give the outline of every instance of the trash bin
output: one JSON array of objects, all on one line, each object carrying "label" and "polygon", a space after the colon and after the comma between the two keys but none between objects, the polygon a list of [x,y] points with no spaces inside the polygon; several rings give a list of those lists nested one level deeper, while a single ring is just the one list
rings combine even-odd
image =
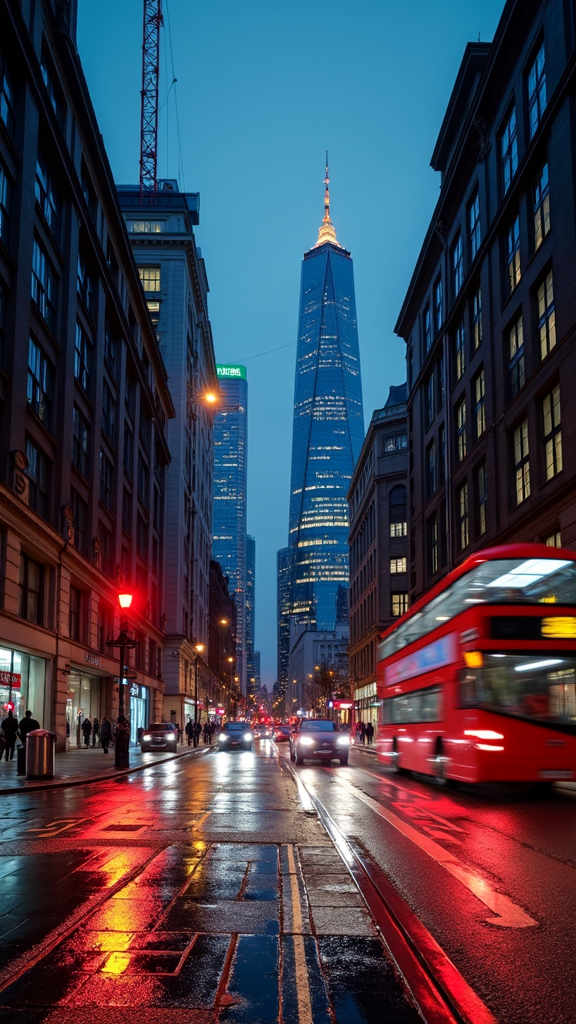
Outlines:
[{"label": "trash bin", "polygon": [[24,744],[19,744],[16,749],[17,759],[17,775],[26,775],[26,749]]},{"label": "trash bin", "polygon": [[54,777],[55,749],[56,734],[46,730],[33,730],[27,734],[26,751],[26,775],[28,779],[39,779],[50,778]]}]

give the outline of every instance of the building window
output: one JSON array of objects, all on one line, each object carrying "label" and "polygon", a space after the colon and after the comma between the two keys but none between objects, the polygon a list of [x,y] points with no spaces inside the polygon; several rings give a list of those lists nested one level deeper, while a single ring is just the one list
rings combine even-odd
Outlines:
[{"label": "building window", "polygon": [[408,593],[400,592],[393,592],[391,595],[391,613],[392,617],[399,617],[409,610],[409,598]]},{"label": "building window", "polygon": [[544,43],[542,43],[533,63],[529,68],[527,81],[528,89],[528,99],[530,134],[530,139],[534,136],[547,105]]},{"label": "building window", "polygon": [[74,587],[70,587],[70,594],[69,617],[69,633],[70,639],[76,642],[84,643],[84,595],[82,591]]},{"label": "building window", "polygon": [[407,535],[407,522],[390,522],[390,538],[406,537]]},{"label": "building window", "polygon": [[160,233],[164,231],[166,222],[164,221],[127,221],[127,227],[129,232],[140,233]]},{"label": "building window", "polygon": [[0,280],[0,364],[3,364],[4,360],[6,333],[6,309],[7,303],[6,292]]},{"label": "building window", "polygon": [[464,278],[463,253],[462,237],[459,231],[452,248],[452,298],[455,299],[459,292],[462,286]]},{"label": "building window", "polygon": [[37,158],[35,184],[35,197],[44,218],[56,241],[59,240],[61,217],[61,202],[59,193],[54,183],[50,172],[42,154],[39,154]]},{"label": "building window", "polygon": [[431,372],[426,383],[426,426],[429,427],[432,423],[434,419],[436,411],[435,394],[435,385],[434,372]]},{"label": "building window", "polygon": [[523,323],[521,315],[509,331],[509,376],[511,397],[514,397],[524,385],[525,381],[525,364],[523,334]]},{"label": "building window", "polygon": [[123,467],[126,474],[131,480],[133,476],[134,456],[134,436],[127,424],[125,424],[124,435],[124,444]]},{"label": "building window", "polygon": [[71,502],[73,511],[74,529],[74,544],[77,550],[82,554],[86,556],[88,547],[88,508],[87,504],[75,490],[71,491]]},{"label": "building window", "polygon": [[538,322],[541,358],[544,359],[556,345],[555,316],[553,285],[553,273],[551,269],[545,279],[540,285],[537,292]]},{"label": "building window", "polygon": [[438,532],[438,519],[435,513],[427,522],[426,527],[427,537],[428,559],[429,574],[433,575],[438,571],[439,565]]},{"label": "building window", "polygon": [[44,568],[22,552],[20,560],[19,587],[19,616],[32,623],[42,626],[43,620],[43,590]]},{"label": "building window", "polygon": [[100,449],[99,460],[99,500],[107,509],[111,510],[113,468],[111,461],[104,452]]},{"label": "building window", "polygon": [[530,496],[530,475],[529,454],[528,431],[528,423],[526,419],[515,429],[513,436],[515,485],[516,503],[518,505]]},{"label": "building window", "polygon": [[443,408],[445,397],[445,385],[444,362],[444,355],[441,354],[437,364],[438,368],[439,388],[438,387],[439,408]]},{"label": "building window", "polygon": [[428,353],[432,345],[433,336],[432,333],[432,322],[430,306],[429,304],[425,307],[423,319],[424,331],[425,354]]},{"label": "building window", "polygon": [[140,279],[145,292],[159,292],[161,289],[161,268],[158,266],[143,266],[138,268]]},{"label": "building window", "polygon": [[407,522],[407,490],[405,486],[396,486],[391,491],[389,497],[389,521],[392,523]]},{"label": "building window", "polygon": [[436,449],[435,442],[433,439],[426,449],[427,486],[427,496],[430,497],[436,492]]},{"label": "building window", "polygon": [[85,259],[81,251],[79,251],[77,265],[77,292],[80,297],[85,308],[92,319],[95,311],[95,288],[93,279],[89,273]]},{"label": "building window", "polygon": [[443,288],[442,279],[438,278],[434,287],[434,323],[436,334],[439,334],[441,330],[443,321]]},{"label": "building window", "polygon": [[64,106],[60,91],[55,82],[55,74],[51,62],[44,45],[42,47],[40,67],[43,80],[45,84],[49,99],[60,125],[63,126],[65,113]]},{"label": "building window", "polygon": [[474,380],[474,399],[475,403],[474,412],[475,417],[476,439],[480,438],[486,428],[485,403],[485,376],[483,368],[477,375]]},{"label": "building window", "polygon": [[114,397],[108,384],[105,380],[103,386],[102,409],[102,430],[106,437],[113,443],[115,434],[115,402]]},{"label": "building window", "polygon": [[138,496],[141,502],[148,508],[149,490],[149,470],[141,454],[138,455]]},{"label": "building window", "polygon": [[561,531],[557,531],[545,537],[544,543],[550,547],[562,547],[561,536]]},{"label": "building window", "polygon": [[474,294],[473,298],[472,313],[473,343],[474,351],[478,349],[482,343],[483,332],[482,323],[482,299],[481,290],[479,287]]},{"label": "building window", "polygon": [[540,169],[533,186],[534,233],[534,246],[537,250],[550,229],[550,207],[549,192],[548,165],[546,162]]},{"label": "building window", "polygon": [[390,574],[406,573],[407,569],[407,558],[405,557],[393,558],[390,559]]},{"label": "building window", "polygon": [[396,435],[391,435],[385,438],[384,445],[384,451],[389,452],[405,450],[407,447],[407,434],[398,434]]},{"label": "building window", "polygon": [[79,322],[76,323],[75,346],[74,371],[75,379],[83,390],[89,392],[92,358],[92,347],[86,332]]},{"label": "building window", "polygon": [[130,535],[132,532],[132,495],[128,488],[123,487],[122,516],[122,528],[124,532]]},{"label": "building window", "polygon": [[54,378],[52,366],[41,347],[30,337],[28,351],[27,400],[29,407],[49,430],[51,426]]},{"label": "building window", "polygon": [[469,540],[469,523],[468,500],[468,485],[466,483],[457,490],[458,523],[459,529],[459,550],[463,550],[468,546]]},{"label": "building window", "polygon": [[125,405],[127,410],[131,417],[134,422],[136,402],[136,384],[133,378],[127,375],[125,390]]},{"label": "building window", "polygon": [[33,245],[31,284],[31,296],[40,314],[52,332],[55,328],[56,316],[56,304],[57,282],[56,276],[44,251],[35,238]]},{"label": "building window", "polygon": [[462,398],[456,408],[457,436],[457,446],[458,462],[461,462],[465,457],[467,453],[466,415],[466,399]]},{"label": "building window", "polygon": [[439,453],[440,457],[439,466],[439,471],[440,483],[444,483],[446,479],[447,475],[446,446],[446,433],[444,424],[442,424],[439,431]]},{"label": "building window", "polygon": [[456,329],[455,340],[455,363],[456,379],[460,380],[465,371],[466,365],[465,340],[465,327],[463,319]]},{"label": "building window", "polygon": [[112,377],[115,379],[117,342],[112,329],[110,322],[106,319],[104,333],[104,359]]},{"label": "building window", "polygon": [[49,488],[50,480],[49,464],[44,454],[27,437],[26,442],[26,453],[29,465],[27,471],[29,482],[29,505],[39,516],[50,522],[50,492]]},{"label": "building window", "polygon": [[10,240],[10,229],[12,206],[12,180],[8,175],[2,163],[0,161],[0,240],[8,249]]},{"label": "building window", "polygon": [[477,484],[478,506],[478,520],[479,534],[482,535],[487,532],[487,467],[485,462],[477,469]]},{"label": "building window", "polygon": [[560,400],[560,388],[558,384],[543,400],[543,425],[545,452],[546,480],[550,479],[559,473],[563,468],[562,451],[561,415]]},{"label": "building window", "polygon": [[72,453],[72,462],[81,473],[86,477],[88,476],[89,460],[89,424],[76,404],[73,408]]},{"label": "building window", "polygon": [[140,556],[147,560],[148,554],[148,526],[143,517],[138,512],[137,517],[137,532],[136,530],[137,538],[137,551]]},{"label": "building window", "polygon": [[113,578],[114,560],[114,551],[112,533],[100,522],[98,528],[98,537],[100,542],[101,562],[101,571],[110,578]]},{"label": "building window", "polygon": [[507,282],[509,294],[513,291],[521,279],[519,216],[516,216],[506,236],[506,252]]},{"label": "building window", "polygon": [[2,54],[0,52],[0,119],[4,124],[9,134],[13,137],[15,122],[15,92],[14,81]]},{"label": "building window", "polygon": [[474,259],[479,249],[481,240],[480,214],[479,199],[479,194],[477,190],[469,206],[469,228],[470,250],[471,260]]},{"label": "building window", "polygon": [[503,192],[506,193],[516,172],[518,165],[518,146],[515,108],[513,107],[502,133],[500,141],[503,188]]}]

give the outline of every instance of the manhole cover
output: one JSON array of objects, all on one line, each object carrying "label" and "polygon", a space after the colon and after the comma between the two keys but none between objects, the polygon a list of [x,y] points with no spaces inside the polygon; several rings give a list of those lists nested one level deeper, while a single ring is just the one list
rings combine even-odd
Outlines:
[{"label": "manhole cover", "polygon": [[147,827],[145,824],[120,824],[116,825],[112,824],[114,825],[109,825],[102,828],[102,831],[134,832],[139,831]]}]

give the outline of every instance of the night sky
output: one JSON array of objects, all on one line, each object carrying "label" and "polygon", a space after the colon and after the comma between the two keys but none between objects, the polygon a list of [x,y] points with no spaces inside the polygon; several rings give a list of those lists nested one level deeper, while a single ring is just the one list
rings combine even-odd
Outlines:
[{"label": "night sky", "polygon": [[[324,155],[329,149],[332,217],[339,242],[350,250],[354,261],[365,417],[385,404],[389,387],[405,381],[404,345],[392,332],[438,195],[439,179],[428,164],[467,41],[492,39],[504,0],[289,0],[163,0],[165,23],[161,40],[159,176],[178,179],[180,189],[201,193],[200,224],[195,233],[206,263],[210,288],[209,305],[217,362],[244,362],[249,382],[248,531],[256,537],[256,648],[262,652],[262,681],[270,687],[276,677],[276,550],[287,543],[293,395],[301,259],[315,242],[323,213]],[[79,0],[78,47],[116,182],[138,182],[143,0]]]}]

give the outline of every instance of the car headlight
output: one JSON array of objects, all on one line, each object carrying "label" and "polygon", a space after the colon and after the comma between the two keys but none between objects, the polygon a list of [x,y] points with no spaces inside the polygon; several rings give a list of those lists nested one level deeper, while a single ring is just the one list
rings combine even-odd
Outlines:
[{"label": "car headlight", "polygon": [[251,741],[253,738],[253,734],[250,732],[248,732],[244,734],[244,737],[243,737],[245,741]]},{"label": "car headlight", "polygon": [[152,738],[150,734],[143,734],[142,739],[142,740],[147,741],[151,740],[151,738]]},{"label": "car headlight", "polygon": [[175,742],[177,739],[176,735],[174,734],[170,734],[168,738],[171,742]]},{"label": "car headlight", "polygon": [[314,745],[314,739],[311,737],[305,736],[299,738],[299,743],[304,746],[310,746]]},{"label": "car headlight", "polygon": [[348,745],[350,744],[350,740],[349,736],[345,735],[343,735],[337,738],[337,744],[340,745]]},{"label": "car headlight", "polygon": [[219,735],[219,742],[223,742],[227,741],[228,736],[224,733],[222,731]]}]

